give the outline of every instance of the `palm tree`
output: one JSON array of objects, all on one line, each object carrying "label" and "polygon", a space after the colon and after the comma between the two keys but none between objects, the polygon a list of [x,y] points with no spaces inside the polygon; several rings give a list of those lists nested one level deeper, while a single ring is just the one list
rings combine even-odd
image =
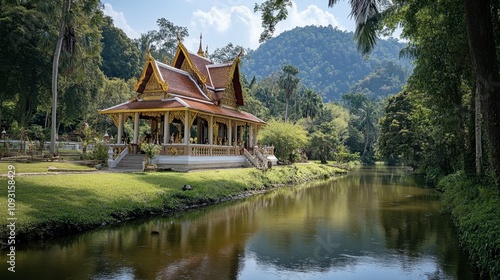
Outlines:
[{"label": "palm tree", "polygon": [[374,102],[368,100],[363,103],[363,107],[358,109],[360,113],[360,126],[362,129],[365,139],[364,144],[364,148],[362,153],[362,157],[364,157],[368,151],[368,150],[372,143],[377,138],[376,133],[377,135],[376,122],[377,124],[376,113],[376,107]]},{"label": "palm tree", "polygon": [[287,121],[288,117],[288,107],[289,101],[293,93],[297,87],[300,80],[300,79],[296,77],[298,73],[298,69],[295,67],[291,65],[285,65],[283,68],[283,73],[280,77],[279,80],[279,84],[280,88],[284,91],[285,95],[285,100],[286,104],[285,111],[285,122]]},{"label": "palm tree", "polygon": [[309,89],[305,89],[307,90],[304,93],[303,114],[303,116],[307,118],[308,119],[313,119],[318,115],[321,110],[323,106],[322,100],[320,95],[314,91]]}]

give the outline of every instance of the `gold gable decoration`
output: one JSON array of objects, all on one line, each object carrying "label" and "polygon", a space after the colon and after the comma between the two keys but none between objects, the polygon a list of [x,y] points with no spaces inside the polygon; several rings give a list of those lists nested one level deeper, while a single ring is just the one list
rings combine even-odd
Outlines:
[{"label": "gold gable decoration", "polygon": [[146,78],[147,71],[150,66],[153,72],[149,78],[145,88],[144,93],[151,92],[165,92],[168,90],[168,86],[167,82],[162,79],[157,66],[156,62],[148,51],[147,59],[144,67],[141,76],[134,86],[134,90],[137,92],[139,88]]},{"label": "gold gable decoration", "polygon": [[[182,67],[181,65],[181,69],[186,71],[191,74],[204,84],[206,84],[207,77],[202,76],[202,75],[197,68],[192,62],[190,58],[189,53],[181,41],[179,39],[179,43],[177,49],[176,54],[173,60],[172,61],[172,66],[176,67],[175,66],[176,63],[179,58],[181,51],[184,55],[184,61]],[[187,65],[185,67],[184,65],[187,61]]]},{"label": "gold gable decoration", "polygon": [[227,86],[223,93],[222,104],[223,105],[230,107],[235,109],[237,107],[236,103],[236,99],[234,87],[232,80],[230,81],[228,88]]}]

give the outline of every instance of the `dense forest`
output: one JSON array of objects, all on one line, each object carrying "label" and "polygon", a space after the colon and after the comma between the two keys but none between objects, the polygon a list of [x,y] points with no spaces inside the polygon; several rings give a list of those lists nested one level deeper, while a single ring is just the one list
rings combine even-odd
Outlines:
[{"label": "dense forest", "polygon": [[295,28],[267,41],[248,54],[242,65],[242,72],[249,78],[255,77],[260,80],[279,70],[286,64],[293,65],[299,69],[299,77],[304,85],[313,90],[321,93],[326,101],[340,100],[341,95],[353,91],[364,91],[376,97],[384,97],[399,92],[405,84],[412,70],[411,60],[406,58],[399,59],[399,52],[406,46],[394,39],[380,40],[377,44],[377,48],[369,55],[364,57],[357,49],[353,33],[339,30],[330,26],[309,26]]}]

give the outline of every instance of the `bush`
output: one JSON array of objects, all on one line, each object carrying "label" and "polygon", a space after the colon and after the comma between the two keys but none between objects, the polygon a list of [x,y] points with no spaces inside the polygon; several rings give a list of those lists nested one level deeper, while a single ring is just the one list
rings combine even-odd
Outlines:
[{"label": "bush", "polygon": [[444,190],[444,201],[445,209],[451,212],[459,230],[461,245],[468,251],[472,263],[479,273],[482,278],[496,279],[500,279],[500,243],[500,200],[498,192],[493,183],[487,182],[475,183],[466,177],[464,172],[460,172],[446,176],[439,182],[438,187]]},{"label": "bush", "polygon": [[140,147],[141,147],[141,149],[146,155],[146,159],[148,164],[150,164],[152,159],[157,155],[158,155],[161,149],[161,146],[159,145],[154,144],[150,143],[142,143]]},{"label": "bush", "polygon": [[[271,146],[272,144],[275,148],[275,155],[281,162],[286,162],[290,159],[294,160],[298,157],[293,156],[294,151],[302,149],[308,144],[307,133],[301,125],[281,121],[271,120],[259,133],[259,142],[262,144]],[[300,161],[300,156],[298,158]]]},{"label": "bush", "polygon": [[98,142],[94,145],[92,155],[91,159],[101,161],[106,161],[108,158],[108,147],[102,142]]}]

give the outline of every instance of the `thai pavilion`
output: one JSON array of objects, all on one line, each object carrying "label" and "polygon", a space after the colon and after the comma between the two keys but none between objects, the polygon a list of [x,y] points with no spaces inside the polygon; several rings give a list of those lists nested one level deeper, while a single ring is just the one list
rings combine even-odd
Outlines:
[{"label": "thai pavilion", "polygon": [[[126,102],[100,111],[99,113],[111,116],[118,129],[117,143],[111,146],[109,164],[111,168],[118,166],[121,160],[133,154],[140,154],[140,144],[146,142],[161,145],[160,154],[152,161],[160,169],[187,170],[201,168],[214,168],[268,165],[277,163],[272,148],[256,149],[258,132],[266,123],[253,115],[240,109],[244,104],[239,65],[241,53],[231,63],[215,64],[202,52],[200,39],[200,47],[197,54],[189,52],[180,40],[171,66],[155,60],[149,53],[141,76],[135,85],[137,96]],[[127,142],[124,136],[123,126],[125,121],[133,121],[133,135]],[[139,120],[146,120],[152,126],[149,135],[139,135]]]}]

